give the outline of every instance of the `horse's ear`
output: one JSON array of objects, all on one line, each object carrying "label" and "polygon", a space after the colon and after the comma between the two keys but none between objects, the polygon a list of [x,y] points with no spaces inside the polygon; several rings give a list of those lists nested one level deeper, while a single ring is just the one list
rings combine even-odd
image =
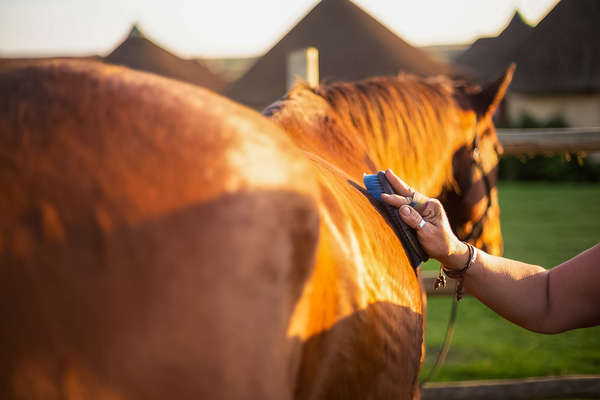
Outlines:
[{"label": "horse's ear", "polygon": [[515,63],[511,63],[503,75],[496,80],[486,85],[482,88],[478,88],[466,94],[469,98],[473,108],[476,112],[479,119],[484,119],[493,114],[503,98],[512,79],[514,71],[516,67]]}]

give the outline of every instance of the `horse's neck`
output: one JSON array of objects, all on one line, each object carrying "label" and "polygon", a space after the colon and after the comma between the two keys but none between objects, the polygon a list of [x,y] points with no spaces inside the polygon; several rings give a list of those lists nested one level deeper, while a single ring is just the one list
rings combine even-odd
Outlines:
[{"label": "horse's neck", "polygon": [[397,119],[397,123],[371,130],[364,129],[360,132],[362,140],[365,144],[369,157],[373,160],[378,160],[377,169],[391,169],[401,178],[417,190],[429,196],[437,196],[445,185],[452,180],[452,157],[457,146],[456,130],[447,127],[435,120],[415,119]]},{"label": "horse's neck", "polygon": [[300,149],[315,156],[310,159],[326,162],[343,171],[348,175],[360,182],[363,173],[373,172],[381,163],[376,159],[371,159],[367,147],[360,136],[356,135],[352,128],[329,111],[325,112],[321,109],[311,107],[301,104],[289,103],[286,109],[274,116],[273,120],[282,127],[285,132]]},{"label": "horse's neck", "polygon": [[282,110],[273,116],[274,121],[279,124],[300,149],[313,154],[343,170],[349,175],[360,181],[362,174],[390,168],[399,176],[417,190],[430,196],[437,196],[452,178],[452,156],[457,148],[458,134],[456,124],[443,120],[432,106],[420,107],[415,105],[407,106],[400,112],[404,115],[400,118],[388,115],[383,126],[377,118],[370,117],[369,124],[362,125],[350,122],[364,117],[364,115],[341,114],[311,94],[312,98],[304,98],[289,100]]}]

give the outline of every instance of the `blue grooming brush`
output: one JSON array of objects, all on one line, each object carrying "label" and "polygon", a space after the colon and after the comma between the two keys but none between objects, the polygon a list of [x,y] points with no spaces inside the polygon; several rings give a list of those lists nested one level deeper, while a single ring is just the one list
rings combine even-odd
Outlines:
[{"label": "blue grooming brush", "polygon": [[[416,235],[416,231],[407,225],[401,218],[396,207],[383,202],[381,198],[382,193],[390,194],[396,194],[386,177],[384,171],[380,171],[376,174],[364,174],[363,179],[366,189],[370,195],[374,197],[380,204],[379,210],[391,226],[399,239],[405,250],[412,266],[415,269],[423,262],[429,258],[418,241]],[[414,208],[417,204],[413,201],[410,205]]]}]

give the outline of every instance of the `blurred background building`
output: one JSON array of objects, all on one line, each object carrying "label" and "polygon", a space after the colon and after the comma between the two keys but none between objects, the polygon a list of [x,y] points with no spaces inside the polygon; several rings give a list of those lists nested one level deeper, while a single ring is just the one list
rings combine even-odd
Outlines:
[{"label": "blurred background building", "polygon": [[126,66],[131,68],[149,72],[205,87],[217,92],[221,91],[226,85],[226,80],[218,74],[213,72],[199,60],[183,59],[178,57],[149,39],[142,32],[138,26],[134,25],[124,41],[102,60],[107,63]]},{"label": "blurred background building", "polygon": [[536,27],[529,27],[517,12],[507,27],[501,34],[493,38],[483,38],[476,41],[461,55],[455,61],[470,68],[476,81],[483,81],[495,77],[511,62],[517,63],[517,69],[508,95],[505,100],[505,118],[515,125],[525,117],[544,123],[561,120],[567,126],[600,126],[600,0],[561,0]]},{"label": "blurred background building", "polygon": [[227,89],[225,94],[233,99],[256,109],[261,109],[283,95],[286,90],[286,65],[288,54],[296,50],[308,47],[316,47],[319,52],[319,74],[322,80],[328,81],[341,80],[355,80],[378,75],[392,75],[402,71],[421,75],[454,74],[453,67],[444,61],[435,59],[426,52],[410,45],[349,0],[323,0],[314,8],[262,57],[257,60],[244,75]]},{"label": "blurred background building", "polygon": [[[355,80],[377,75],[390,75],[405,72],[424,76],[442,74],[468,79],[481,83],[499,76],[512,61],[518,63],[514,79],[501,109],[501,118],[506,125],[519,125],[525,117],[541,122],[557,121],[566,126],[600,126],[600,0],[562,0],[535,26],[530,26],[517,11],[503,31],[495,37],[479,38],[470,45],[461,44],[441,45],[419,48],[412,46],[362,9],[349,0],[323,0],[313,8],[262,56],[235,58],[181,58],[151,39],[136,25],[109,54],[81,58],[126,66],[202,86],[256,109],[261,109],[283,95],[287,91],[288,59],[290,53],[310,46],[317,48],[319,55],[319,73],[321,81]],[[25,64],[38,60],[30,58],[0,58],[0,69]]]}]

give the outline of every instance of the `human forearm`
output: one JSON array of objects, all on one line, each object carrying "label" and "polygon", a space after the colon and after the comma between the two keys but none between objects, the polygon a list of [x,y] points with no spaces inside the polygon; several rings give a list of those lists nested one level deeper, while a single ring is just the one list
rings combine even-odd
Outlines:
[{"label": "human forearm", "polygon": [[461,275],[460,271],[466,267],[470,252],[468,246],[457,238],[452,231],[441,203],[434,198],[418,204],[416,209],[410,206],[415,198],[415,192],[388,170],[385,175],[399,195],[381,196],[384,201],[399,208],[399,213],[404,222],[417,231],[418,240],[429,256],[438,260],[455,272],[453,276],[463,280],[463,288],[475,296],[493,310],[513,322],[527,329],[545,333],[553,333],[600,324],[600,292],[597,288],[597,284],[600,280],[600,243],[595,246],[552,269],[547,271],[541,267],[487,254],[481,251],[473,264]]},{"label": "human forearm", "polygon": [[[464,287],[467,292],[473,295],[493,310],[505,318],[529,330],[548,333],[554,329],[547,324],[549,312],[548,294],[548,272],[542,267],[488,254],[482,251],[478,251],[477,259],[464,276]],[[462,268],[468,256],[466,249],[464,254],[456,254],[448,260],[450,268]]]}]

